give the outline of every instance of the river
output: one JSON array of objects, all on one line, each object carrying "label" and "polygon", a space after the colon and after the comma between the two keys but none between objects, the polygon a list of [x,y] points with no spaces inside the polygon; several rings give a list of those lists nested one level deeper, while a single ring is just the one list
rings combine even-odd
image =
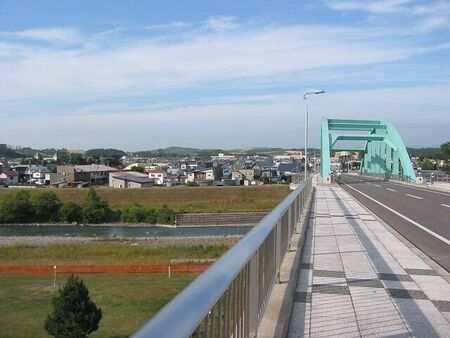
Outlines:
[{"label": "river", "polygon": [[185,228],[179,227],[160,227],[138,226],[109,225],[107,226],[81,226],[47,225],[43,226],[29,225],[0,225],[0,236],[54,236],[77,237],[103,237],[107,238],[122,237],[172,237],[205,236],[217,236],[240,235],[244,235],[252,228],[248,226],[221,226],[199,227],[189,227]]}]

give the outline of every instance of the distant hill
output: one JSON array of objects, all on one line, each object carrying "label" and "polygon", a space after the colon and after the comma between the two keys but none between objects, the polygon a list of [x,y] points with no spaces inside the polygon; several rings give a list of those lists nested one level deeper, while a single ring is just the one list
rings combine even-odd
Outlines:
[{"label": "distant hill", "polygon": [[216,154],[220,153],[225,151],[221,149],[208,149],[188,148],[176,146],[172,146],[170,147],[157,149],[144,151],[133,152],[133,154],[143,157],[164,157],[187,156],[194,156],[207,157]]},{"label": "distant hill", "polygon": [[407,150],[410,156],[419,157],[435,158],[439,158],[441,153],[441,152],[440,148],[436,147],[418,148],[411,148],[407,147]]},{"label": "distant hill", "polygon": [[164,152],[169,153],[187,154],[196,153],[201,151],[201,149],[195,148],[188,148],[175,146],[171,146],[164,149],[163,150]]},{"label": "distant hill", "polygon": [[212,155],[216,155],[220,153],[240,155],[251,155],[255,154],[266,155],[271,155],[281,153],[289,149],[278,148],[262,147],[249,148],[241,149],[215,149],[207,148],[209,149],[190,148],[175,146],[170,147],[144,151],[133,152],[133,154],[144,157],[152,157],[175,156],[189,156],[208,157]]},{"label": "distant hill", "polygon": [[28,157],[33,157],[39,150],[28,147],[23,147],[25,148],[16,149],[15,151],[20,155],[17,157],[23,157],[21,158]]},{"label": "distant hill", "polygon": [[111,157],[121,157],[127,154],[123,151],[118,149],[109,148],[103,149],[105,148],[98,148],[96,149],[90,149],[85,152],[84,156],[87,157],[106,157],[104,158]]},{"label": "distant hill", "polygon": [[282,153],[286,151],[287,149],[280,148],[260,147],[253,147],[255,148],[250,148],[240,149],[230,150],[230,152],[234,154],[253,155],[257,154],[262,155],[272,155]]},{"label": "distant hill", "polygon": [[0,148],[0,158],[5,158],[9,159],[14,158],[18,158],[23,157],[23,156],[12,149],[8,148],[4,147],[6,148]]}]

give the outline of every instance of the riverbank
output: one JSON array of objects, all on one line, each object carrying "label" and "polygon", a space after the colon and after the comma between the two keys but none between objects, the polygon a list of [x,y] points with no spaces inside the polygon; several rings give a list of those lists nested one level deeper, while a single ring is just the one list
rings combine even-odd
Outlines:
[{"label": "riverbank", "polygon": [[11,246],[45,246],[63,244],[81,244],[90,242],[107,243],[126,243],[130,245],[137,245],[152,248],[190,246],[205,245],[214,246],[222,246],[231,247],[244,236],[240,235],[230,235],[228,236],[200,236],[178,237],[174,236],[154,237],[128,238],[126,239],[106,240],[102,238],[86,237],[45,236],[0,236],[0,247]]},{"label": "riverbank", "polygon": [[[110,207],[114,210],[121,210],[125,207],[138,204],[148,208],[160,209],[164,204],[177,213],[232,212],[267,211],[271,210],[290,193],[289,187],[285,185],[265,185],[257,187],[165,187],[157,188],[127,189],[115,189],[106,187],[96,188],[96,193],[102,198],[107,201]],[[83,204],[88,189],[51,189],[61,202],[72,201],[79,205]],[[19,190],[17,189],[0,189],[0,200],[6,193]],[[32,195],[38,193],[42,189],[30,189],[29,193]]]}]

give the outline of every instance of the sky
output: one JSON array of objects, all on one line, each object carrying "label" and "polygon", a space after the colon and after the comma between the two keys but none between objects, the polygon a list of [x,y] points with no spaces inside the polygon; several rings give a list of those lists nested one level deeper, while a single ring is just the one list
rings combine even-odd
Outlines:
[{"label": "sky", "polygon": [[326,94],[309,96],[309,145],[318,147],[320,143],[320,122],[322,118],[369,119],[387,119],[397,127],[407,147],[437,146],[450,140],[450,0],[294,0],[279,1],[245,0],[163,0],[111,0],[42,0],[38,1],[0,0],[0,143],[41,148],[49,147],[74,149],[115,148],[131,151],[177,146],[226,149],[262,146],[287,148],[304,146],[304,92],[323,88]]}]

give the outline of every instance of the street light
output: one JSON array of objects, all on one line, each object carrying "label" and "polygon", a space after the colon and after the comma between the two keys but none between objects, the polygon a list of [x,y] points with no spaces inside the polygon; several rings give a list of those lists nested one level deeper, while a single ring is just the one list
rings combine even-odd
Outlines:
[{"label": "street light", "polygon": [[304,159],[305,157],[304,174],[304,180],[306,183],[307,175],[307,157],[308,137],[308,106],[307,95],[313,95],[322,94],[326,92],[323,90],[317,90],[315,91],[307,92],[303,94],[303,97],[305,101],[305,154]]}]

